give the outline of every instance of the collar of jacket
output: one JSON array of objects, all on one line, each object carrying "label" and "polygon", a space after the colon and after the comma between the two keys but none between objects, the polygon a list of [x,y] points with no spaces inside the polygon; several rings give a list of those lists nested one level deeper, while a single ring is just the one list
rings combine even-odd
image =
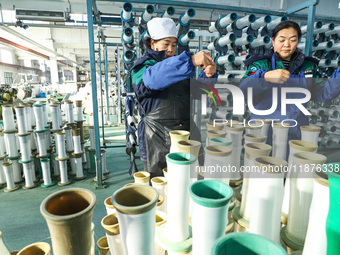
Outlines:
[{"label": "collar of jacket", "polygon": [[166,51],[155,51],[150,49],[146,51],[142,57],[136,60],[134,64],[130,69],[129,71],[131,72],[135,67],[142,64],[146,61],[152,59],[157,60],[155,61],[159,62],[165,59],[166,59]]},{"label": "collar of jacket", "polygon": [[[271,60],[273,53],[275,56],[275,61],[283,61],[277,53],[276,51],[274,54],[273,48],[266,53],[267,54],[261,55],[255,55],[251,57],[244,61],[244,62],[247,67],[252,63],[259,60],[265,59]],[[305,60],[305,56],[302,52],[296,51],[295,51],[292,56],[291,61],[293,61],[293,63],[290,67],[289,71],[292,73],[297,69],[301,67],[301,66]]]}]

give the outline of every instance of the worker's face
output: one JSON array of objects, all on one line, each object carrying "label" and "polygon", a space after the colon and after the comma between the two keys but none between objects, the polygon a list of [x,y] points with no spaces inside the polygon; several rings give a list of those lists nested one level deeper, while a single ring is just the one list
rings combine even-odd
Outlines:
[{"label": "worker's face", "polygon": [[295,51],[298,43],[298,32],[293,28],[286,28],[288,29],[283,29],[278,32],[276,37],[274,38],[276,39],[272,39],[273,42],[274,52],[277,52],[282,59],[285,60],[290,60],[290,59],[292,55]]},{"label": "worker's face", "polygon": [[155,41],[151,39],[151,49],[158,51],[166,51],[166,55],[167,57],[171,57],[175,55],[175,53],[177,45],[177,38],[173,37],[167,37],[169,38],[165,38],[158,41]]}]

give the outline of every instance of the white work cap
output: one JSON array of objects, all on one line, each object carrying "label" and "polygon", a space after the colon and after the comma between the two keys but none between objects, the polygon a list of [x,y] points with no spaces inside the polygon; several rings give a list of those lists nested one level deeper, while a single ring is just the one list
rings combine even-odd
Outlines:
[{"label": "white work cap", "polygon": [[157,40],[169,37],[173,37],[177,38],[177,31],[176,26],[173,20],[169,18],[154,18],[147,22],[147,24],[148,32],[151,38],[152,39]]}]

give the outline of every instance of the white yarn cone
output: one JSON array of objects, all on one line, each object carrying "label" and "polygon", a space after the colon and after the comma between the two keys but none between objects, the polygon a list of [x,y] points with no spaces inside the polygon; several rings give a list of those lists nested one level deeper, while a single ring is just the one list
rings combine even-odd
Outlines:
[{"label": "white yarn cone", "polygon": [[155,255],[155,229],[156,207],[158,199],[158,192],[154,189],[152,187],[139,185],[134,185],[126,187],[120,189],[113,194],[112,201],[117,210],[117,214],[118,218],[120,231],[125,254]]},{"label": "white yarn cone", "polygon": [[19,140],[20,147],[21,159],[21,160],[25,162],[31,160],[31,154],[32,156],[31,149],[31,136],[30,134],[26,134],[28,135],[18,136]]},{"label": "white yarn cone", "polygon": [[22,173],[21,166],[19,163],[19,158],[15,158],[17,159],[10,159],[10,160],[12,163],[13,178],[15,183],[19,183],[23,181],[22,177]]},{"label": "white yarn cone", "polygon": [[232,147],[231,145],[232,152],[230,165],[236,167],[236,172],[231,174],[230,179],[233,180],[237,180],[241,178],[240,171],[239,173],[240,167],[241,154],[242,146],[242,136],[244,128],[243,126],[239,125],[234,125],[232,126],[226,126],[227,134],[227,138],[232,140]]},{"label": "white yarn cone", "polygon": [[301,131],[301,140],[304,141],[312,143],[317,145],[318,144],[318,140],[321,129],[321,127],[315,126],[302,126],[300,127]]},{"label": "white yarn cone", "polygon": [[321,172],[315,172],[314,175],[313,196],[310,208],[308,228],[302,255],[310,255],[327,254],[327,248],[326,225],[326,220],[328,215],[329,203],[329,194],[328,177],[325,173]]},{"label": "white yarn cone", "polygon": [[46,129],[47,125],[48,118],[47,113],[47,108],[46,103],[42,103],[43,118],[43,123]]},{"label": "white yarn cone", "polygon": [[54,181],[53,183],[51,179],[50,162],[50,158],[40,159],[42,170],[43,177],[44,183],[40,186],[45,187],[49,187],[54,185]]},{"label": "white yarn cone", "polygon": [[6,150],[8,157],[13,158],[15,158],[19,156],[16,139],[15,133],[4,133],[4,138]]},{"label": "white yarn cone", "polygon": [[69,123],[74,123],[73,107],[73,102],[71,101],[66,101],[65,108],[66,121]]},{"label": "white yarn cone", "polygon": [[37,141],[38,147],[39,157],[46,157],[47,155],[46,140],[46,136],[45,132],[47,131],[42,131],[44,132],[35,132],[35,133],[37,137]]},{"label": "white yarn cone", "polygon": [[167,198],[165,192],[166,187],[167,189],[167,179],[164,177],[158,176],[160,177],[155,177],[151,179],[151,181],[152,187],[156,189],[161,196],[163,196],[164,200],[162,205],[158,208],[157,206],[157,210],[161,211],[165,213],[166,213]]},{"label": "white yarn cone", "polygon": [[45,138],[46,146],[47,150],[52,150],[52,146],[51,135],[50,129],[47,129],[45,132]]},{"label": "white yarn cone", "polygon": [[90,149],[95,149],[95,134],[94,127],[92,126],[89,127],[90,141]]},{"label": "white yarn cone", "polygon": [[249,233],[252,233],[260,235],[273,241],[279,243],[280,241],[280,225],[281,211],[283,196],[283,187],[284,167],[287,167],[287,161],[278,158],[263,156],[254,158],[254,163],[258,168],[260,172],[256,173],[252,173],[253,180],[252,181],[254,194],[252,196],[252,212],[250,219]]},{"label": "white yarn cone", "polygon": [[109,215],[117,212],[116,211],[116,210],[112,203],[111,198],[111,196],[109,197],[104,200],[104,204],[106,208],[107,215]]},{"label": "white yarn cone", "polygon": [[273,151],[272,153],[273,157],[279,158],[285,160],[286,160],[287,152],[287,143],[289,127],[288,126],[286,127],[282,126],[281,123],[274,123],[273,126]]},{"label": "white yarn cone", "polygon": [[16,106],[15,108],[17,121],[18,127],[18,134],[27,134],[27,131],[25,117],[25,110],[24,106]]},{"label": "white yarn cone", "polygon": [[[82,143],[81,147],[82,147],[83,154],[82,155],[82,163],[85,164],[87,163],[87,154],[85,152],[85,143]],[[106,162],[105,163],[106,165]]]},{"label": "white yarn cone", "polygon": [[[66,151],[69,152],[69,153],[74,151],[74,146],[73,142],[72,129],[70,128],[64,128],[66,143]],[[65,145],[64,146],[65,148]]]},{"label": "white yarn cone", "polygon": [[77,128],[72,130],[73,138],[74,149],[74,153],[77,154],[83,153],[82,149],[81,144],[80,129]]},{"label": "white yarn cone", "polygon": [[134,182],[140,184],[140,185],[144,185],[148,186],[149,184],[150,177],[150,173],[145,171],[139,171],[141,172],[137,172],[133,174],[134,180]]},{"label": "white yarn cone", "polygon": [[79,121],[83,121],[84,120],[83,115],[82,102],[81,100],[77,100],[75,101],[76,105],[76,113],[77,119],[75,120]]},{"label": "white yarn cone", "polygon": [[6,179],[4,171],[2,164],[6,162],[5,159],[5,157],[1,157],[0,160],[0,185],[4,184],[6,183]]},{"label": "white yarn cone", "polygon": [[23,166],[23,170],[25,181],[25,186],[22,188],[27,189],[28,189],[36,187],[36,183],[35,185],[33,178],[32,171],[34,171],[34,168],[32,164],[30,163],[34,160],[29,161],[31,162],[23,163],[21,162]]},{"label": "white yarn cone", "polygon": [[102,149],[101,152],[102,166],[102,170],[104,175],[109,174],[109,172],[107,168],[106,159],[106,150]]},{"label": "white yarn cone", "polygon": [[54,154],[52,158],[52,163],[54,172],[54,176],[60,176],[59,164],[57,160],[55,158],[59,155],[55,153]]},{"label": "white yarn cone", "polygon": [[115,214],[109,214],[102,219],[101,224],[105,230],[108,244],[110,250],[110,254],[113,255],[117,255],[124,254],[124,252],[120,231],[120,227],[118,221],[117,215]]},{"label": "white yarn cone", "polygon": [[4,133],[0,131],[0,158],[5,156],[6,154],[6,147],[4,137]]},{"label": "white yarn cone", "polygon": [[190,235],[189,230],[189,196],[188,189],[190,182],[190,166],[196,162],[197,158],[190,154],[186,153],[171,153],[166,156],[167,162],[167,172],[168,170],[167,179],[168,183],[167,204],[167,223],[165,224],[166,234],[167,239],[173,242],[181,242],[188,239]]},{"label": "white yarn cone", "polygon": [[13,162],[6,162],[2,164],[3,169],[5,174],[7,186],[7,188],[5,188],[5,192],[13,191],[19,188],[19,186],[15,185],[13,176],[12,163]]},{"label": "white yarn cone", "polygon": [[69,161],[70,159],[71,171],[69,174],[73,176],[77,175],[76,174],[76,168],[75,159],[75,155],[73,154],[71,154],[70,157]]},{"label": "white yarn cone", "polygon": [[75,179],[77,180],[81,180],[86,178],[86,177],[83,172],[83,170],[82,157],[78,157],[74,158],[74,159],[76,170],[76,175]]},{"label": "white yarn cone", "polygon": [[32,122],[31,118],[34,118],[34,116],[32,116],[32,108],[30,104],[25,104],[24,114],[25,116],[25,121],[26,129],[29,131],[33,130],[32,126]]},{"label": "white yarn cone", "polygon": [[52,124],[52,130],[59,130],[60,128],[59,123],[59,119],[58,112],[59,114],[58,108],[59,106],[55,104],[51,104],[53,105],[50,105],[51,114]]},{"label": "white yarn cone", "polygon": [[60,160],[59,162],[60,178],[60,182],[57,184],[60,186],[62,186],[70,184],[69,179],[68,181],[67,166],[67,160]]},{"label": "white yarn cone", "polygon": [[57,144],[58,144],[57,149],[58,158],[60,159],[64,159],[68,158],[67,155],[65,147],[65,133],[63,132],[58,132],[56,133],[57,141],[56,140]]},{"label": "white yarn cone", "polygon": [[4,131],[12,131],[17,129],[15,129],[14,116],[12,108],[12,105],[2,105],[2,120],[3,118]]},{"label": "white yarn cone", "polygon": [[43,104],[34,104],[33,106],[33,110],[35,118],[36,126],[36,131],[41,131],[45,130],[46,123],[45,125],[44,121],[43,106]]}]

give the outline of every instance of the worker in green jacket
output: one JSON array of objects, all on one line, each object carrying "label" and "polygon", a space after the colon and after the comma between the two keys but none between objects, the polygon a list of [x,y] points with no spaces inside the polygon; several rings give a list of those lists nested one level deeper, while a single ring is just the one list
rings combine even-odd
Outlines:
[{"label": "worker in green jacket", "polygon": [[[335,71],[330,79],[326,81],[318,79],[317,68],[319,61],[312,57],[307,57],[303,53],[296,50],[301,35],[301,31],[299,25],[292,21],[284,21],[277,25],[272,34],[273,49],[264,55],[255,55],[244,61],[248,68],[244,77],[240,84],[240,88],[246,97],[248,88],[252,88],[253,105],[256,110],[266,110],[271,108],[273,101],[272,88],[278,88],[278,101],[276,109],[273,113],[265,116],[261,115],[252,114],[251,119],[270,119],[278,122],[284,120],[292,120],[286,122],[295,127],[289,127],[288,140],[299,139],[301,138],[300,126],[309,125],[308,117],[294,104],[287,104],[287,111],[285,115],[281,115],[281,88],[286,87],[302,88],[310,90],[312,100],[323,102],[333,99],[340,94],[340,80],[336,79],[340,77],[340,67]],[[306,96],[300,93],[287,93],[287,99],[300,99]],[[269,127],[267,143],[271,145],[272,129]],[[305,108],[307,103],[302,104]]]}]

